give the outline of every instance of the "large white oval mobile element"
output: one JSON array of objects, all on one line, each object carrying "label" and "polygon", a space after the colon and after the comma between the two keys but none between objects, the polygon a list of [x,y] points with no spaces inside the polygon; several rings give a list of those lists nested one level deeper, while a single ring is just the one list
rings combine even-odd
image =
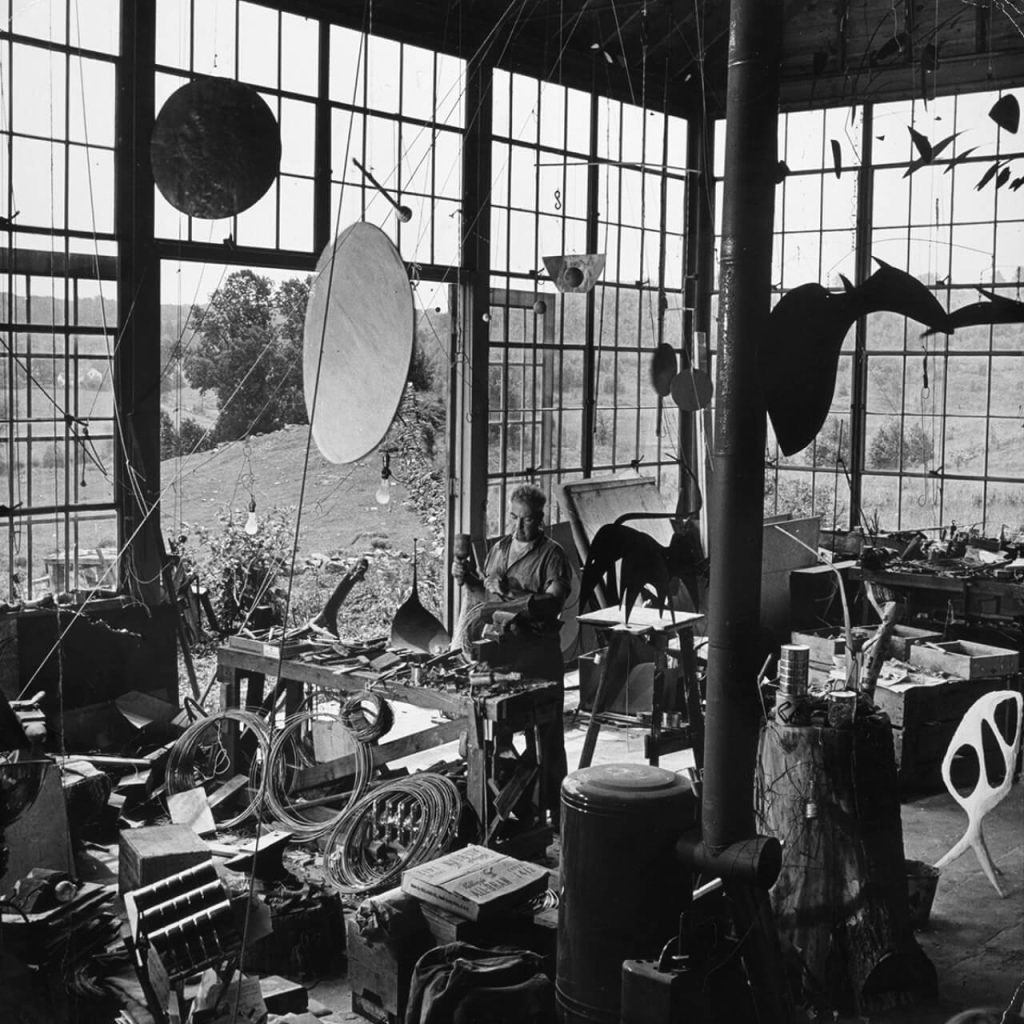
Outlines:
[{"label": "large white oval mobile element", "polygon": [[406,267],[390,239],[378,227],[359,221],[343,231],[322,253],[310,292],[304,326],[304,397],[315,443],[325,458],[332,463],[349,463],[362,458],[379,445],[395,417],[405,386],[412,356],[414,332],[414,303]]}]

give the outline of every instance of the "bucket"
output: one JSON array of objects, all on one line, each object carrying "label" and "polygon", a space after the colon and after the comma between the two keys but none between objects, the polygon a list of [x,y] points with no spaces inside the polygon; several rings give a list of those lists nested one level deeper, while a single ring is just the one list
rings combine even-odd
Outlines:
[{"label": "bucket", "polygon": [[911,927],[915,930],[920,930],[927,926],[938,883],[940,872],[938,868],[917,860],[905,860],[908,894],[909,916]]}]

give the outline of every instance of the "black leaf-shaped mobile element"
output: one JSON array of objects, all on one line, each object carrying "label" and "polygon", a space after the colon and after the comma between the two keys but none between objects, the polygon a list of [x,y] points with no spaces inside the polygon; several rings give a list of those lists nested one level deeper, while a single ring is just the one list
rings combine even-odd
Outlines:
[{"label": "black leaf-shaped mobile element", "polygon": [[1010,93],[999,98],[989,112],[989,117],[1001,128],[1011,133],[1016,133],[1019,127],[1020,119],[1020,107],[1017,98]]}]

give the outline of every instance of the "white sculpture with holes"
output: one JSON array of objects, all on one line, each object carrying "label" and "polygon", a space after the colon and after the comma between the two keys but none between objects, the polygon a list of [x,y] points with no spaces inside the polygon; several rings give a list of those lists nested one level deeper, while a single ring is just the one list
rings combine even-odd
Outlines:
[{"label": "white sculpture with holes", "polygon": [[[983,834],[983,819],[1010,792],[1017,757],[1021,744],[1024,697],[1015,691],[1003,690],[983,695],[968,710],[953,736],[942,762],[942,776],[948,790],[968,816],[967,830],[963,836],[934,866],[941,869],[953,861],[969,848],[973,848],[983,870],[1000,896],[1004,896],[996,876],[1001,873],[992,861]],[[951,766],[955,756],[963,748],[973,749],[977,758],[979,777],[972,791],[967,796],[960,793],[951,779]],[[1001,779],[994,786],[989,778],[983,739],[983,729],[988,726],[1005,761]],[[1005,704],[1013,704],[1012,738],[1008,741],[996,720],[996,710]]]}]

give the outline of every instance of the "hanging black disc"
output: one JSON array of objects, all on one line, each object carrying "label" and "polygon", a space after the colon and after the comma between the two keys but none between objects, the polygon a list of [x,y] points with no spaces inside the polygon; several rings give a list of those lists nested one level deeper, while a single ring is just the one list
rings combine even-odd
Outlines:
[{"label": "hanging black disc", "polygon": [[278,173],[281,155],[280,127],[268,105],[253,87],[229,79],[202,77],[178,89],[168,98],[156,118],[151,140],[151,164],[156,185],[173,208],[193,217],[217,219],[237,214],[252,206],[265,194]]}]

